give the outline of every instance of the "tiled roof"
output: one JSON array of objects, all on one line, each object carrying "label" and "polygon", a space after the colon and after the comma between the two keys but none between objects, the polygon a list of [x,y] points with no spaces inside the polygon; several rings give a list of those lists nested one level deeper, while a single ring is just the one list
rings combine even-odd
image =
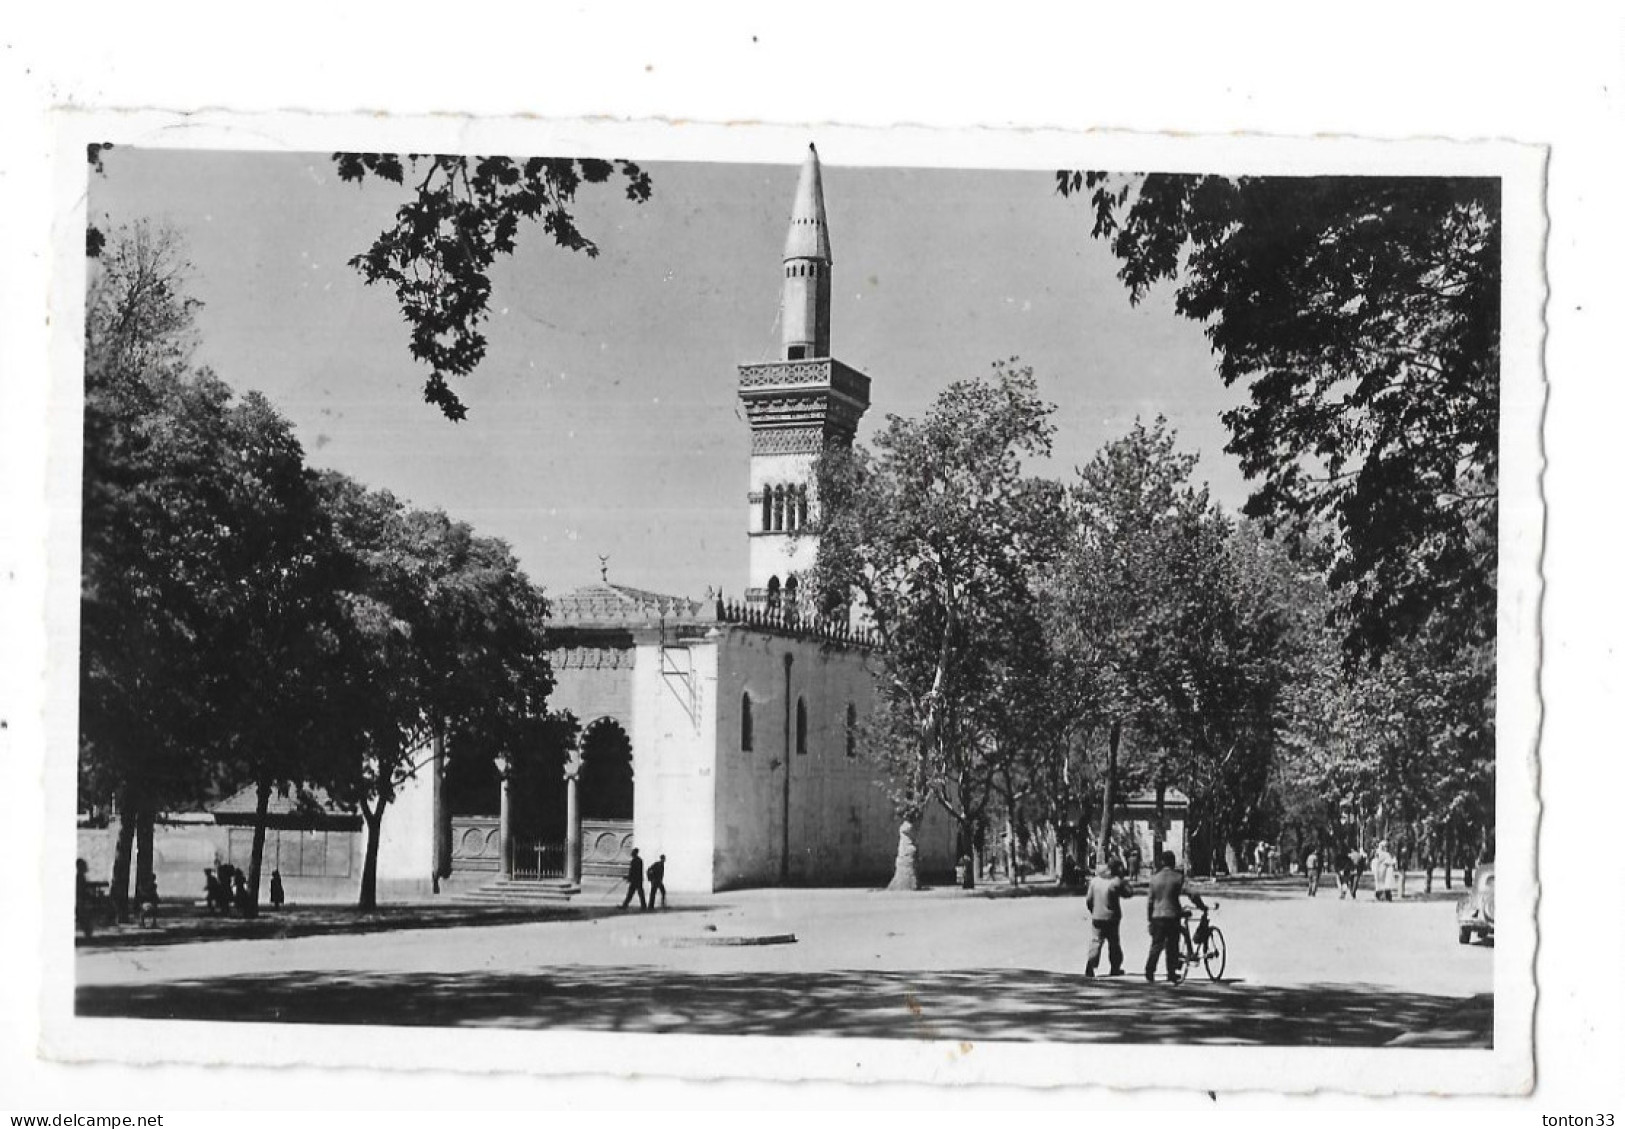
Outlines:
[{"label": "tiled roof", "polygon": [[606,582],[588,585],[551,600],[551,620],[558,625],[589,624],[635,624],[656,623],[663,619],[693,621],[709,617],[710,608],[705,602]]},{"label": "tiled roof", "polygon": [[[273,789],[268,801],[268,816],[291,816],[305,814],[313,809],[324,813],[342,814],[341,809],[331,802],[321,789],[304,789],[305,803],[301,804],[299,792],[291,790],[285,797]],[[253,816],[257,809],[257,787],[251,783],[209,808],[213,815]]]}]

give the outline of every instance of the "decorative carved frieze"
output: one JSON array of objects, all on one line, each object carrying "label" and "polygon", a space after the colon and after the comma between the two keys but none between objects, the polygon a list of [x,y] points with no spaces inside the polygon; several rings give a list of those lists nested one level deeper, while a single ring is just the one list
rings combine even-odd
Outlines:
[{"label": "decorative carved frieze", "polygon": [[630,669],[634,664],[633,652],[623,648],[611,648],[579,646],[555,649],[549,652],[549,661],[554,670],[573,669],[593,670],[608,669]]},{"label": "decorative carved frieze", "polygon": [[[818,454],[825,444],[823,427],[813,426],[752,431],[751,455],[808,454]],[[760,494],[751,499],[759,506]]]}]

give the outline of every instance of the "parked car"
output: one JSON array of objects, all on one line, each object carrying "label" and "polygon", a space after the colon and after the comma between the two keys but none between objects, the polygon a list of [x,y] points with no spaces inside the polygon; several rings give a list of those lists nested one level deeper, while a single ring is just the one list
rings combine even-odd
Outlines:
[{"label": "parked car", "polygon": [[1494,938],[1495,904],[1495,868],[1493,864],[1484,864],[1477,869],[1473,890],[1459,904],[1457,909],[1458,939],[1461,944],[1470,944],[1475,936],[1491,942]]}]

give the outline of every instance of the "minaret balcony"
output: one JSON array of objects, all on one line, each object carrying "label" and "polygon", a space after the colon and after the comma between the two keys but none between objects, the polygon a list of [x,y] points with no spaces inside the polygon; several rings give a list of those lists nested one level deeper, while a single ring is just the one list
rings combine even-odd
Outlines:
[{"label": "minaret balcony", "polygon": [[788,431],[813,437],[851,439],[869,403],[869,377],[832,358],[807,359],[740,365],[739,393],[753,432]]},{"label": "minaret balcony", "polygon": [[826,357],[740,365],[739,395],[748,403],[787,393],[824,392],[837,395],[863,410],[868,408],[870,381],[867,376],[837,360]]}]

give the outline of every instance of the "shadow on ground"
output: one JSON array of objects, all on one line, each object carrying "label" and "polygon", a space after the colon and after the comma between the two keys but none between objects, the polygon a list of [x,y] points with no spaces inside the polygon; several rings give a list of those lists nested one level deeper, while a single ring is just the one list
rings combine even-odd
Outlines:
[{"label": "shadow on ground", "polygon": [[[224,940],[278,939],[479,926],[495,926],[559,920],[579,921],[643,912],[621,910],[617,905],[563,904],[554,905],[497,907],[459,904],[385,906],[363,911],[353,906],[307,906],[277,910],[261,910],[259,917],[215,916],[188,906],[166,911],[155,926],[117,925],[74,940],[79,949],[129,948]],[[718,907],[714,905],[651,910],[651,916],[704,912]]]},{"label": "shadow on ground", "polygon": [[1422,1046],[1490,1047],[1494,1004],[1487,994],[1468,1000],[1346,985],[1259,987],[1240,983],[1148,984],[1136,977],[1089,979],[1036,970],[694,974],[650,968],[565,966],[532,973],[383,974],[311,972],[201,979],[144,985],[79,987],[76,1010],[80,1016],[416,1026],[467,1026],[706,1034],[1284,1046],[1377,1046],[1405,1037]]}]

